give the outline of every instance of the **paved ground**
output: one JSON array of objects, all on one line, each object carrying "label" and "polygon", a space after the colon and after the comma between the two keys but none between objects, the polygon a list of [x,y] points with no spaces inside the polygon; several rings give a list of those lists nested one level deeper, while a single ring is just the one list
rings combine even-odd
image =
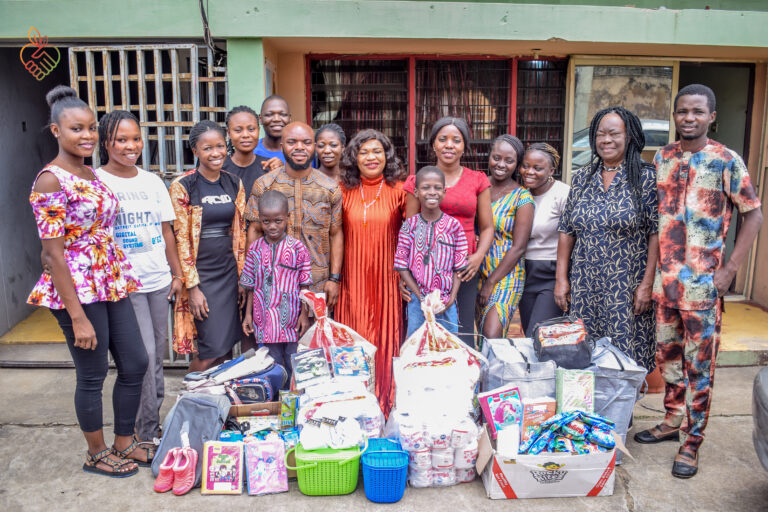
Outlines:
[{"label": "paved ground", "polygon": [[[0,369],[0,388],[5,391],[0,397],[0,511],[31,510],[131,510],[174,511],[253,507],[301,512],[323,509],[374,510],[378,506],[367,501],[361,487],[351,496],[319,498],[302,496],[293,482],[289,493],[262,497],[238,496],[202,496],[197,489],[183,497],[155,494],[152,490],[153,479],[148,468],[131,478],[118,480],[89,475],[81,471],[85,446],[77,426],[72,403],[75,373],[69,369],[48,370]],[[715,401],[707,441],[702,449],[700,475],[689,481],[676,480],[669,473],[676,448],[673,443],[651,446],[638,445],[630,440],[627,447],[637,460],[627,461],[618,470],[614,496],[609,497],[510,501],[487,500],[481,481],[449,488],[431,489],[407,489],[404,499],[389,508],[399,510],[477,510],[584,511],[755,511],[768,509],[768,477],[755,456],[751,439],[751,384],[758,367],[745,368],[722,368],[718,370]],[[635,428],[646,428],[656,423],[661,416],[661,395],[649,395],[638,404],[635,413]],[[170,397],[177,391],[181,371],[168,371],[166,380]],[[111,418],[111,404],[105,401],[105,418]],[[110,375],[106,389],[110,389],[115,375]],[[40,354],[29,354],[32,360]]]}]

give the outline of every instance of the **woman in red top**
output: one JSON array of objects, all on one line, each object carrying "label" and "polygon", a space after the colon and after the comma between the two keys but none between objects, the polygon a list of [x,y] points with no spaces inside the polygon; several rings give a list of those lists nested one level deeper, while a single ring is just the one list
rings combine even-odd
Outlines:
[{"label": "woman in red top", "polygon": [[[460,221],[467,238],[470,254],[467,267],[459,273],[462,282],[457,299],[459,326],[459,333],[463,333],[462,340],[470,346],[475,346],[474,314],[478,291],[478,271],[493,240],[494,234],[491,209],[490,183],[486,175],[482,172],[472,170],[461,165],[461,157],[468,147],[469,135],[469,127],[465,119],[450,117],[442,117],[433,126],[429,140],[437,159],[436,166],[444,172],[446,181],[446,192],[440,210]],[[420,204],[414,195],[415,176],[411,175],[407,180],[403,188],[407,193],[406,218],[419,212]],[[475,224],[480,234],[475,235]]]}]

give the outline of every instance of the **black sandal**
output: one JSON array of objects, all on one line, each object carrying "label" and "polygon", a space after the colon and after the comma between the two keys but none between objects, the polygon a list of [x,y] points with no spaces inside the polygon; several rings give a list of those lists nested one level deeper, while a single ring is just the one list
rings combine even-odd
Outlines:
[{"label": "black sandal", "polygon": [[[144,442],[138,440],[134,434],[131,444],[125,450],[117,450],[113,444],[111,449],[111,453],[117,456],[137,464],[141,467],[150,467],[155,455],[154,443],[148,441]],[[146,461],[136,459],[128,456],[137,448],[145,450],[146,454]],[[150,447],[141,446],[146,444]]]},{"label": "black sandal", "polygon": [[[120,470],[126,466],[133,464],[133,462],[128,460],[116,461],[108,457],[114,453],[110,449],[106,449],[94,455],[87,452],[87,459],[83,466],[83,471],[91,473],[98,474],[114,478],[122,478],[134,475],[138,472],[138,467],[128,470]],[[97,467],[98,462],[111,466],[111,470],[104,469]]]},{"label": "black sandal", "polygon": [[696,464],[694,465],[679,461],[674,461],[671,474],[678,478],[685,479],[690,478],[696,475],[698,470],[698,451],[691,453],[684,451],[682,447],[677,454]]}]

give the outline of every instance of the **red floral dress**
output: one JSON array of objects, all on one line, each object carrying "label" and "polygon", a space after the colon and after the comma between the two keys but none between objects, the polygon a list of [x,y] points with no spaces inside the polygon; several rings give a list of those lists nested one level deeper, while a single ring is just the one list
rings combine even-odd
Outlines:
[{"label": "red floral dress", "polygon": [[[41,240],[65,237],[65,259],[68,265],[80,304],[89,304],[102,301],[119,301],[141,287],[139,280],[129,262],[113,238],[113,226],[119,207],[117,199],[109,188],[94,175],[94,180],[82,179],[55,165],[50,165],[42,170],[38,176],[44,172],[51,172],[58,180],[62,190],[51,193],[40,193],[32,191],[29,199],[32,206]],[[43,273],[27,299],[28,304],[63,310],[65,306],[55,288],[50,274]]]}]

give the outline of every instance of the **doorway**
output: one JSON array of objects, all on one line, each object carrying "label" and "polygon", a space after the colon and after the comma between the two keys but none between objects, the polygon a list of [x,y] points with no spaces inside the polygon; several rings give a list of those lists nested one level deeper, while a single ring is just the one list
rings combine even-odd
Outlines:
[{"label": "doorway", "polygon": [[[690,84],[697,83],[710,87],[715,94],[717,116],[708,133],[709,138],[720,142],[740,155],[746,162],[749,156],[749,145],[755,68],[754,64],[742,63],[702,63],[680,62],[678,90]],[[740,217],[736,211],[726,240],[726,258],[729,258],[735,243],[735,234],[740,226]],[[730,292],[738,294],[744,293],[745,280],[737,277],[731,285]]]}]

